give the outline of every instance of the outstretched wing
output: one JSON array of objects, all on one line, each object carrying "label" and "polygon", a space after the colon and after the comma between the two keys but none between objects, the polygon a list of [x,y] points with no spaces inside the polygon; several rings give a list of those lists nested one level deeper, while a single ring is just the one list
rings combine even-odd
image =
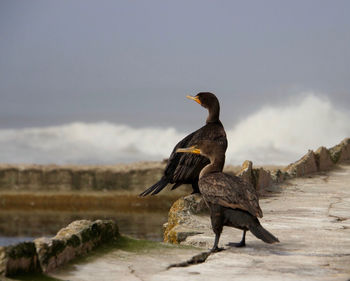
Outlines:
[{"label": "outstretched wing", "polygon": [[262,217],[263,215],[262,211],[259,205],[259,200],[258,195],[254,187],[250,184],[242,180],[241,178],[223,173],[213,173],[203,176],[199,181],[199,186],[201,193],[206,201],[212,203],[235,209],[241,209],[247,211],[253,215],[257,217]]}]

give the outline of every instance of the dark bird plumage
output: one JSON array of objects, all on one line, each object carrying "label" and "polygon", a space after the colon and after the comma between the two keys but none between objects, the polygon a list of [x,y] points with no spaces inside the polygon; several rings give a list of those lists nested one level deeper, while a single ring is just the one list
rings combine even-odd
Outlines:
[{"label": "dark bird plumage", "polygon": [[245,237],[246,231],[250,230],[256,237],[267,243],[274,243],[280,241],[260,225],[258,218],[263,216],[259,203],[258,195],[254,187],[237,176],[232,176],[222,172],[225,160],[225,149],[217,143],[210,141],[201,141],[191,147],[182,149],[178,149],[178,152],[183,152],[200,154],[210,159],[210,164],[206,165],[200,173],[198,184],[199,188],[204,200],[208,206],[210,210],[212,227],[215,234],[215,242],[212,251],[219,251],[218,243],[224,225],[237,228],[243,230],[243,236],[240,243],[230,243],[229,245],[234,245],[240,247],[245,245]]},{"label": "dark bird plumage", "polygon": [[178,143],[173,150],[170,156],[162,177],[159,181],[141,193],[140,196],[146,196],[150,194],[154,195],[157,194],[169,184],[174,184],[172,190],[183,184],[191,184],[193,189],[193,193],[199,193],[198,182],[199,174],[203,167],[210,163],[206,157],[200,155],[177,153],[177,149],[191,146],[202,140],[210,140],[216,142],[224,147],[225,151],[227,147],[227,140],[224,128],[219,118],[220,112],[220,107],[218,99],[214,94],[206,92],[202,92],[193,97],[187,97],[194,100],[204,107],[208,109],[209,114],[205,125],[196,131],[187,136]]}]

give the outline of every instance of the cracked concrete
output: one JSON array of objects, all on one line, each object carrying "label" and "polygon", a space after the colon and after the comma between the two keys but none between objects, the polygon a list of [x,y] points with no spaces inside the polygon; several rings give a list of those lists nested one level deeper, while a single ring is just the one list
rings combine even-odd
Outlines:
[{"label": "cracked concrete", "polygon": [[[294,179],[282,184],[278,192],[271,197],[259,200],[261,207],[264,212],[264,217],[261,221],[262,225],[280,239],[281,243],[272,245],[266,244],[247,233],[247,248],[232,248],[209,256],[205,263],[182,268],[177,267],[165,270],[169,264],[185,261],[213,245],[214,235],[210,228],[209,218],[205,216],[193,218],[200,222],[202,234],[187,237],[184,244],[202,246],[202,249],[169,247],[165,248],[151,249],[146,252],[127,252],[115,249],[99,257],[92,257],[55,272],[50,275],[61,280],[80,281],[99,280],[104,281],[121,280],[166,281],[187,280],[270,280],[340,280],[344,281],[350,279],[350,163],[341,165],[331,172],[313,175],[308,177]],[[222,247],[229,242],[239,242],[242,232],[236,229],[225,228],[220,242]]]}]

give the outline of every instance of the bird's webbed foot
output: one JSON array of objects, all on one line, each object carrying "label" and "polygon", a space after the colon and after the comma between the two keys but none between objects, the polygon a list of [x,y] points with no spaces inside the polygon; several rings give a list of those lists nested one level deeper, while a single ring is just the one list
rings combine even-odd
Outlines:
[{"label": "bird's webbed foot", "polygon": [[226,245],[226,246],[235,247],[244,247],[246,246],[245,242],[246,230],[245,231],[244,229],[243,234],[241,241],[239,243],[235,243],[231,242],[227,244]]},{"label": "bird's webbed foot", "polygon": [[231,242],[227,244],[226,245],[226,246],[233,247],[244,247],[246,246],[245,241],[241,241],[238,243]]},{"label": "bird's webbed foot", "polygon": [[217,247],[214,246],[210,251],[212,253],[220,252],[221,251],[226,250],[223,248],[219,247],[215,246]]}]

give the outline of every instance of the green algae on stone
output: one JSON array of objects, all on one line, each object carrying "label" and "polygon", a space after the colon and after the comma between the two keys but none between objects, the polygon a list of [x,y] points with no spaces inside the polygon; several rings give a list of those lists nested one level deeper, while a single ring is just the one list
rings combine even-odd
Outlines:
[{"label": "green algae on stone", "polygon": [[67,240],[67,246],[72,246],[70,247],[76,248],[80,246],[81,244],[81,242],[78,236],[74,234],[69,238]]},{"label": "green algae on stone", "polygon": [[67,281],[65,280],[59,279],[43,274],[38,273],[34,274],[25,274],[17,275],[13,277],[5,279],[7,281],[17,280],[22,281]]},{"label": "green algae on stone", "polygon": [[156,242],[147,240],[135,239],[125,236],[120,236],[116,241],[111,244],[112,248],[117,248],[121,250],[132,252],[140,252],[150,250],[150,249],[169,248],[169,245],[163,244],[159,242]]},{"label": "green algae on stone", "polygon": [[36,250],[35,246],[33,242],[23,242],[16,245],[7,247],[6,251],[8,256],[13,259],[21,258],[25,257],[26,258],[31,258],[36,255]]},{"label": "green algae on stone", "polygon": [[31,272],[41,272],[41,268],[38,262],[38,257],[36,251],[35,244],[32,242],[23,242],[16,245],[10,246],[5,247],[2,255],[3,260],[2,265],[0,270],[2,275],[9,276],[16,274]]}]

